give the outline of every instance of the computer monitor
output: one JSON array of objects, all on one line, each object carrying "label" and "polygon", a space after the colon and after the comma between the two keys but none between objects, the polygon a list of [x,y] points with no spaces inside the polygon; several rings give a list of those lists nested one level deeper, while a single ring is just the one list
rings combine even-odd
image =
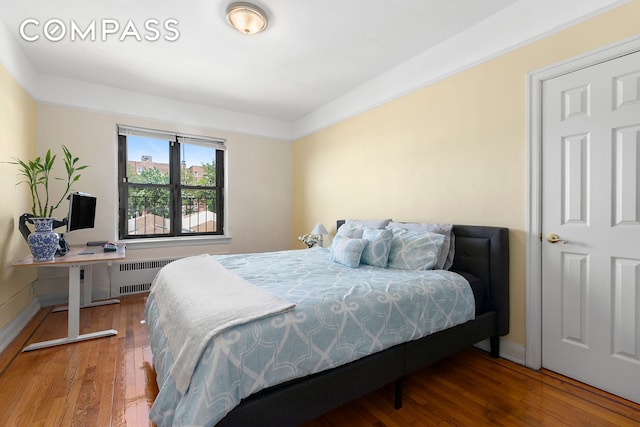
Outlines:
[{"label": "computer monitor", "polygon": [[96,204],[97,200],[96,197],[85,193],[75,192],[70,194],[69,199],[69,210],[67,220],[67,232],[82,229],[94,227],[95,221]]}]

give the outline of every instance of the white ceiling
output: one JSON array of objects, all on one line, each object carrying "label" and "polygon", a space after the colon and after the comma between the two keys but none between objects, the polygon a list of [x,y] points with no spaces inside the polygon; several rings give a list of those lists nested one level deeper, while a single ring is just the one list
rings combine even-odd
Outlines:
[{"label": "white ceiling", "polygon": [[[268,12],[269,26],[265,32],[249,37],[230,28],[225,19],[225,9],[232,0],[193,0],[182,2],[171,0],[121,0],[99,1],[75,0],[0,0],[1,19],[18,49],[33,67],[38,76],[59,77],[288,122],[296,122],[338,100],[422,55],[419,72],[429,77],[450,59],[424,55],[446,45],[472,30],[503,40],[511,32],[522,32],[517,19],[505,20],[508,16],[526,13],[535,4],[552,7],[530,14],[529,19],[547,23],[535,30],[544,33],[601,10],[621,0],[438,0],[262,0],[254,2]],[[159,20],[161,36],[175,35],[162,29],[162,22],[174,18],[178,23],[172,26],[180,33],[177,40],[138,41],[131,35],[120,41],[125,26],[131,21],[142,38],[154,36],[143,25],[151,18]],[[61,41],[54,42],[46,38],[45,24],[53,19],[60,19],[68,33]],[[70,40],[72,20],[82,30],[96,22],[96,40]],[[103,41],[100,26],[106,20],[117,21],[121,29]],[[28,42],[21,37],[19,27],[27,19],[37,19],[40,25],[30,23],[24,28],[27,36],[39,36],[39,40]],[[512,45],[539,36],[533,30],[514,37]],[[515,28],[495,28],[494,22],[513,22]],[[448,51],[440,55],[455,57],[470,53]],[[559,7],[558,3],[581,5],[574,10]],[[482,52],[484,58],[497,52]]]}]

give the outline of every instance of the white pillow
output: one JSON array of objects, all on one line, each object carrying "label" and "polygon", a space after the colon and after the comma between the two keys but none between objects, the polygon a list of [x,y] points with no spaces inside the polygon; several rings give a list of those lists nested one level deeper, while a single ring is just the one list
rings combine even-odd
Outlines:
[{"label": "white pillow", "polygon": [[396,228],[392,230],[394,236],[391,245],[387,268],[406,270],[428,270],[432,269],[436,266],[445,236],[441,234],[426,232],[416,232]]}]

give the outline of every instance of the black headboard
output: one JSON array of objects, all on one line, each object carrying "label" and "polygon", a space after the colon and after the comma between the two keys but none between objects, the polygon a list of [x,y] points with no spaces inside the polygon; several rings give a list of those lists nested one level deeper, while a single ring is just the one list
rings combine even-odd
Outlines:
[{"label": "black headboard", "polygon": [[[471,273],[479,278],[490,285],[486,299],[489,309],[496,310],[496,331],[498,335],[503,336],[509,332],[509,229],[500,227],[460,225],[454,225],[453,229],[455,249],[454,261],[451,270]],[[345,220],[337,220],[337,228],[344,224]]]},{"label": "black headboard", "polygon": [[468,272],[480,278],[489,285],[489,292],[487,296],[488,308],[496,310],[496,326],[498,335],[503,336],[509,332],[509,237],[507,228],[483,226],[453,225],[453,231],[455,238],[455,255],[451,270]]}]

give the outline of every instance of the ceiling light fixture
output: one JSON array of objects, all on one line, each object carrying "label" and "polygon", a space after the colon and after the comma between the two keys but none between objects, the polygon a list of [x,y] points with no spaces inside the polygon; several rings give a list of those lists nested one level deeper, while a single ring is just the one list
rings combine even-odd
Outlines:
[{"label": "ceiling light fixture", "polygon": [[258,33],[267,28],[267,15],[262,9],[252,4],[244,2],[237,2],[229,5],[227,9],[227,21],[237,30],[245,34],[249,35]]}]

